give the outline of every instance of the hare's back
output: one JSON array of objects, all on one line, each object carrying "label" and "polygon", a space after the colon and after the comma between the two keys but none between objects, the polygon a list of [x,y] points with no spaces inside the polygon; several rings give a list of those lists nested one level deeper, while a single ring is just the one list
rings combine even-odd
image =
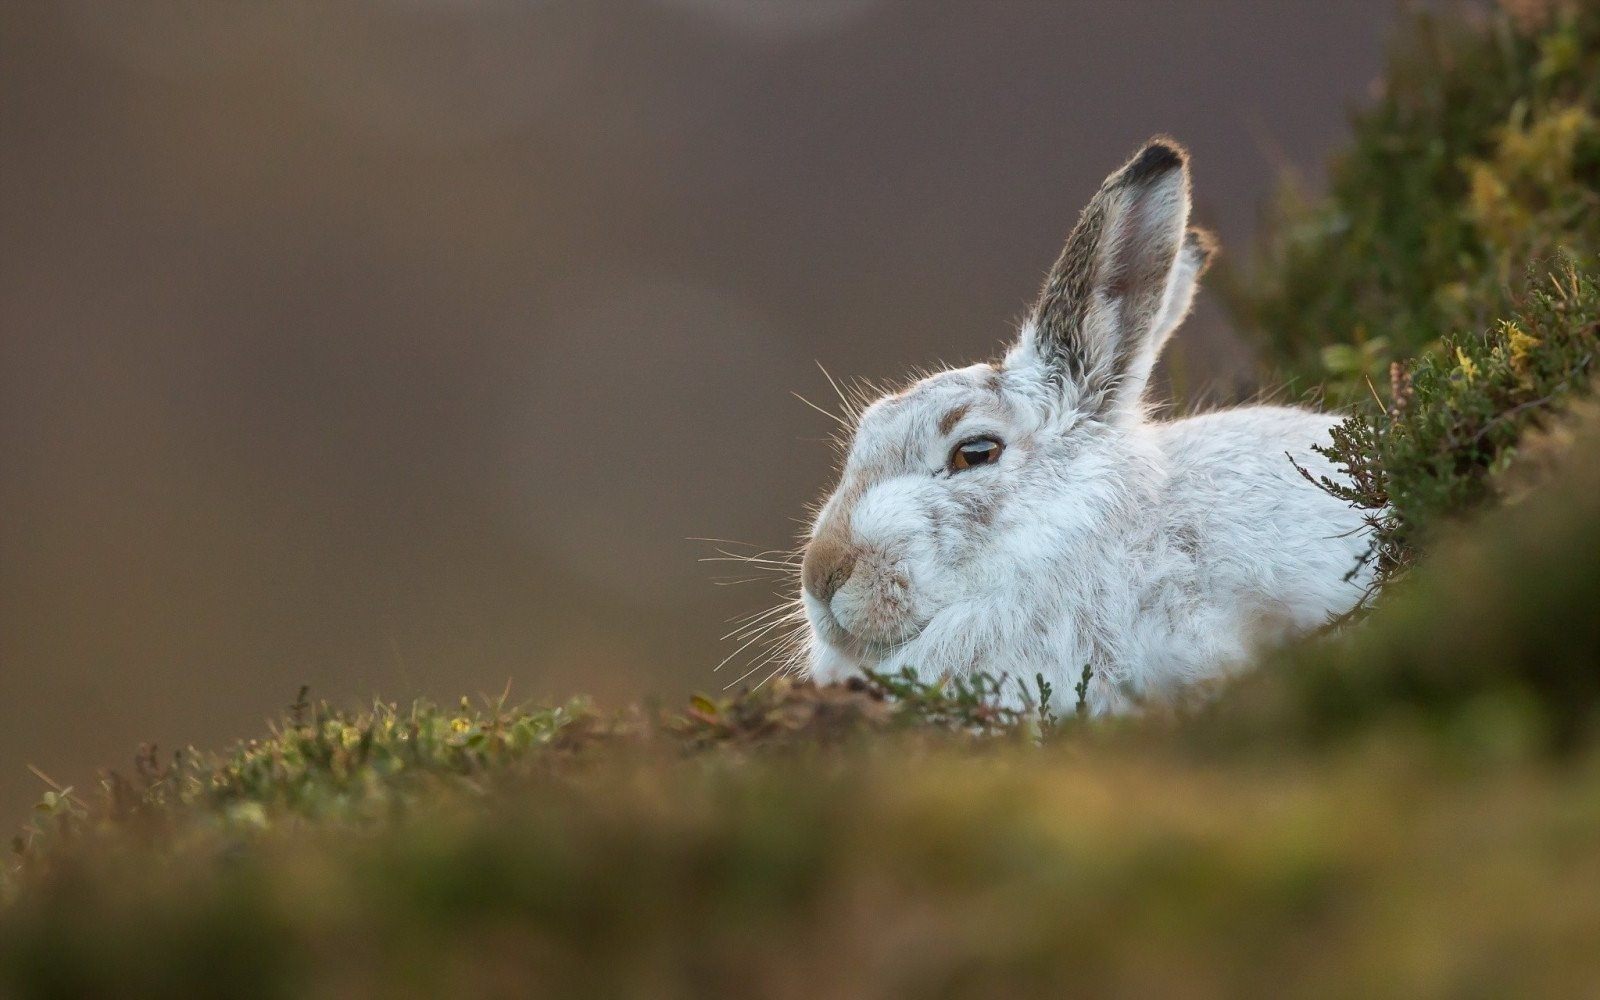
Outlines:
[{"label": "hare's back", "polygon": [[1162,451],[1168,456],[1170,470],[1176,475],[1193,474],[1208,476],[1223,472],[1247,479],[1305,481],[1293,468],[1297,464],[1319,474],[1331,467],[1314,449],[1330,442],[1329,430],[1338,419],[1331,415],[1292,407],[1254,406],[1213,412],[1155,425]]},{"label": "hare's back", "polygon": [[1197,537],[1202,562],[1236,586],[1268,595],[1307,620],[1347,609],[1360,594],[1360,582],[1350,576],[1366,549],[1362,515],[1314,484],[1304,475],[1337,477],[1336,469],[1313,448],[1328,443],[1335,416],[1292,408],[1262,406],[1215,412],[1159,425],[1155,428],[1167,461],[1166,498],[1172,527]]}]

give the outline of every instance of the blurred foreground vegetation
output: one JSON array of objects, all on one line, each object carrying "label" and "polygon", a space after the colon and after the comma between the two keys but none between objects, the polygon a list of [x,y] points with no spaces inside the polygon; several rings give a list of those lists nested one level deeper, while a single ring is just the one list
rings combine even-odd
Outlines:
[{"label": "blurred foreground vegetation", "polygon": [[1590,271],[1600,249],[1600,11],[1523,2],[1483,20],[1457,15],[1412,21],[1375,106],[1359,117],[1326,199],[1287,199],[1239,303],[1282,371],[1350,408],[1331,452],[1355,480],[1342,495],[1371,512],[1385,587],[1361,621],[1277,655],[1206,703],[1111,723],[1080,718],[1070,693],[1019,710],[995,707],[995,678],[928,685],[896,677],[825,689],[780,680],[760,690],[668,708],[380,705],[348,712],[299,698],[269,734],[219,753],[145,754],[91,791],[49,790],[0,877],[0,997],[552,995],[649,998],[702,996],[1600,996],[1600,406],[1588,401],[1600,331],[1600,289]]}]

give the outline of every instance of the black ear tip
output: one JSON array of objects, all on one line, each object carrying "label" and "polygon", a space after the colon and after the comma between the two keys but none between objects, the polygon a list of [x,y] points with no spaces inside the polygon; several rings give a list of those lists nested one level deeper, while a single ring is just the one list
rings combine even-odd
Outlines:
[{"label": "black ear tip", "polygon": [[1187,154],[1183,147],[1175,141],[1165,136],[1159,136],[1150,140],[1120,172],[1124,183],[1145,183],[1184,167],[1187,162]]}]

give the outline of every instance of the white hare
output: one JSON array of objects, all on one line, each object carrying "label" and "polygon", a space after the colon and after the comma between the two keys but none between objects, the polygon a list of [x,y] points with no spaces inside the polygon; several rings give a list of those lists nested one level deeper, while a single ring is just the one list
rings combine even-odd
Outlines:
[{"label": "white hare", "polygon": [[940,372],[871,404],[860,415],[837,487],[817,515],[803,554],[801,599],[808,626],[807,667],[819,682],[910,667],[925,679],[980,670],[1030,680],[1042,673],[1064,708],[1088,666],[1087,707],[1094,713],[1125,711],[1242,666],[1258,643],[1321,625],[1355,606],[1369,582],[1363,559],[1367,546],[1362,515],[1307,481],[1295,464],[1319,476],[1337,473],[1311,446],[1326,442],[1334,417],[1292,407],[1252,406],[1164,422],[1149,417],[1142,395],[1160,349],[1188,312],[1212,248],[1206,234],[1189,228],[1190,188],[1186,155],[1179,145],[1158,137],[1110,177],[1083,212],[1017,341],[1000,362]]}]

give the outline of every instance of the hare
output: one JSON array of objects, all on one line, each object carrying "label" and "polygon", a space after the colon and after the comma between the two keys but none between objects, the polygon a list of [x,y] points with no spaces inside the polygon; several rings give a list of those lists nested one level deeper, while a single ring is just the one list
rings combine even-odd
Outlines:
[{"label": "hare", "polygon": [[1081,215],[1016,341],[1000,361],[939,372],[872,403],[857,418],[838,484],[816,515],[803,549],[800,596],[807,630],[806,666],[818,682],[910,668],[925,679],[976,671],[1049,681],[1064,704],[1087,668],[1086,707],[1096,714],[1128,711],[1238,670],[1258,646],[1326,623],[1356,606],[1369,585],[1363,516],[1303,476],[1339,474],[1312,446],[1326,442],[1335,416],[1283,406],[1249,406],[1168,421],[1151,418],[1143,396],[1157,355],[1188,312],[1214,247],[1209,235],[1189,227],[1190,183],[1186,151],[1168,138],[1155,138],[1106,181]]}]

